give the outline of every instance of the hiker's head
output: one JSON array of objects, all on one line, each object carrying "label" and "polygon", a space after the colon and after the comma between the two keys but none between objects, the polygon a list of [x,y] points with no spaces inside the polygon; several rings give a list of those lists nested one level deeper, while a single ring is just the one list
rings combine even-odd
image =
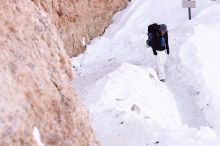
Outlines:
[{"label": "hiker's head", "polygon": [[167,26],[165,24],[161,24],[159,30],[162,34],[162,35],[167,32]]}]

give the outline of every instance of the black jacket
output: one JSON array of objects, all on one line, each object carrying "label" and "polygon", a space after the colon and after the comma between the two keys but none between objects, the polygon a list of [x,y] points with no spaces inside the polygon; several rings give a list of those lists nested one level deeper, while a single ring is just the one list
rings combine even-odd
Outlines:
[{"label": "black jacket", "polygon": [[167,50],[167,54],[169,54],[169,48],[168,37],[168,33],[166,32],[163,37],[164,37],[165,41],[165,45],[166,43],[165,47],[161,47],[160,44],[160,38],[162,37],[160,33],[161,32],[157,32],[155,36],[153,37],[152,42],[152,47],[154,55],[157,55],[157,52],[155,51],[162,51],[166,49]]}]

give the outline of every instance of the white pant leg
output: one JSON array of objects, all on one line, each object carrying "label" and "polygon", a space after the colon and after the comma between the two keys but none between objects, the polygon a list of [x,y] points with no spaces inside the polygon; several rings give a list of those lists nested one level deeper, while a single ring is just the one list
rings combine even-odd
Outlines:
[{"label": "white pant leg", "polygon": [[158,77],[160,80],[163,79],[167,78],[166,77],[165,74],[164,65],[165,67],[166,57],[166,50],[162,51],[157,51],[156,60],[157,69]]}]

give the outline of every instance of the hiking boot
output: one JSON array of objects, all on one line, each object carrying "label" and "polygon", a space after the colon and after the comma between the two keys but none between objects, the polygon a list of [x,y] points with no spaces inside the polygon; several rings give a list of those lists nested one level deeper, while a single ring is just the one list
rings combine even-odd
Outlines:
[{"label": "hiking boot", "polygon": [[165,79],[160,79],[161,82],[165,82]]}]

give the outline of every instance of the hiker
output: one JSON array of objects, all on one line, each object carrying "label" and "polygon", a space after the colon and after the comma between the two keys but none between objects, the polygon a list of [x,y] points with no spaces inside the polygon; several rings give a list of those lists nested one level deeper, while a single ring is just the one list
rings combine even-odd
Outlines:
[{"label": "hiker", "polygon": [[165,78],[166,79],[164,67],[166,59],[166,54],[169,54],[168,34],[167,30],[167,26],[164,24],[158,25],[155,23],[154,26],[155,28],[157,26],[156,32],[152,35],[151,42],[150,46],[152,47],[153,53],[154,54],[156,58],[157,70],[158,78],[161,80],[159,81],[165,82]]}]

